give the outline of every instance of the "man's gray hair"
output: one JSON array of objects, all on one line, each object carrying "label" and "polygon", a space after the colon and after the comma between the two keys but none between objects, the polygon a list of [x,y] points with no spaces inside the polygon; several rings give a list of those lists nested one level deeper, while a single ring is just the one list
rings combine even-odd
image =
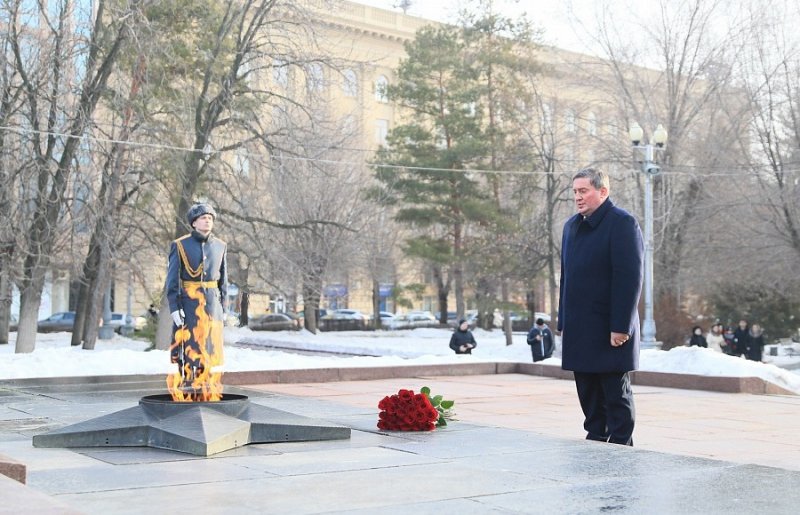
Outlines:
[{"label": "man's gray hair", "polygon": [[585,178],[589,179],[590,183],[594,188],[599,190],[601,187],[605,187],[610,193],[610,181],[608,175],[603,172],[590,167],[582,169],[575,174],[573,180],[580,178]]}]

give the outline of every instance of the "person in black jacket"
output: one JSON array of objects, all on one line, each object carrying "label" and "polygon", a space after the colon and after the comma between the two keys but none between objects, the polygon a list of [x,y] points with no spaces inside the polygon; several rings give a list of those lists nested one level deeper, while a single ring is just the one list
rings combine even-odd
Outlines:
[{"label": "person in black jacket", "polygon": [[748,345],[746,349],[746,358],[749,360],[758,361],[762,361],[762,357],[765,340],[763,330],[760,325],[754,323],[749,331]]},{"label": "person in black jacket", "polygon": [[742,319],[734,332],[734,347],[732,350],[732,354],[736,356],[741,356],[745,355],[750,344],[750,329],[747,320]]},{"label": "person in black jacket", "polygon": [[700,326],[695,326],[692,331],[692,335],[689,342],[689,346],[696,346],[705,348],[709,347],[707,341]]},{"label": "person in black jacket", "polygon": [[527,337],[527,342],[531,347],[532,354],[534,363],[551,357],[554,351],[553,336],[551,331],[542,318],[538,318],[530,330]]},{"label": "person in black jacket", "polygon": [[471,350],[477,346],[475,338],[469,329],[469,324],[465,319],[461,319],[458,326],[451,337],[449,346],[457,354],[471,354]]}]

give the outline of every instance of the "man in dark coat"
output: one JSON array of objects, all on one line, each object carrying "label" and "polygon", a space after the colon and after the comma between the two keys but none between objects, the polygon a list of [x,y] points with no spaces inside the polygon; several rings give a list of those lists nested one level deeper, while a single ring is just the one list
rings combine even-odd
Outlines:
[{"label": "man in dark coat", "polygon": [[201,203],[192,206],[187,214],[187,220],[193,229],[191,233],[181,237],[171,243],[165,289],[173,322],[173,341],[170,348],[171,361],[179,366],[181,384],[174,383],[175,388],[195,400],[210,400],[195,398],[201,391],[209,388],[212,381],[211,368],[222,364],[224,309],[227,291],[226,243],[211,234],[216,216],[214,209],[209,204]]},{"label": "man in dark coat", "polygon": [[552,356],[554,349],[553,338],[551,330],[544,322],[543,318],[538,318],[535,323],[531,328],[527,336],[527,342],[531,347],[533,362],[541,361]]},{"label": "man in dark coat", "polygon": [[469,329],[469,324],[467,320],[461,319],[458,325],[452,335],[449,346],[456,354],[471,354],[471,350],[477,346],[477,343],[472,333]]},{"label": "man in dark coat", "polygon": [[738,326],[733,334],[733,340],[734,344],[732,349],[732,355],[739,356],[745,355],[750,344],[750,329],[747,320],[743,319],[739,321]]},{"label": "man in dark coat", "polygon": [[585,416],[584,427],[587,432],[587,439],[632,445],[635,412],[629,372],[638,368],[639,348],[639,320],[637,308],[643,280],[643,245],[641,231],[634,217],[624,210],[616,207],[609,198],[609,178],[602,172],[589,168],[580,171],[573,177],[573,191],[578,213],[567,221],[563,231],[558,329],[562,334],[562,369],[573,371],[580,403]]}]

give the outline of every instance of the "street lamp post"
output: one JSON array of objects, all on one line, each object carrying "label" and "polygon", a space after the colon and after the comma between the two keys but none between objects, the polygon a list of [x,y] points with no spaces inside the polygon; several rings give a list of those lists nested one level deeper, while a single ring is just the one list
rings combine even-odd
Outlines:
[{"label": "street lamp post", "polygon": [[656,340],[656,327],[653,315],[653,254],[654,250],[653,233],[653,177],[662,171],[656,160],[656,152],[663,150],[668,137],[667,132],[660,123],[653,134],[651,143],[641,145],[644,134],[644,130],[635,122],[628,132],[634,149],[643,153],[643,159],[639,161],[645,177],[645,266],[644,270],[645,316],[643,323],[641,346],[644,349],[660,349],[661,343]]}]

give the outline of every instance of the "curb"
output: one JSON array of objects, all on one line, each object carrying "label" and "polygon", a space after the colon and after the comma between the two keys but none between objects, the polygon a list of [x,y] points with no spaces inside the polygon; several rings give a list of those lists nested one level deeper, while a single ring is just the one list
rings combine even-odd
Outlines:
[{"label": "curb", "polygon": [[[451,364],[345,368],[326,368],[224,372],[224,385],[243,386],[257,384],[315,383],[372,380],[428,376],[487,375],[515,373],[566,380],[573,380],[572,372],[550,365],[513,362],[480,362]],[[704,376],[700,375],[645,371],[634,371],[632,375],[632,383],[636,385],[729,393],[742,393],[762,395],[798,395],[793,392],[757,377]],[[143,383],[153,382],[165,385],[164,375],[140,375],[124,375],[30,378],[0,380],[0,387],[12,387],[74,384],[129,383],[133,386],[141,387]]]}]

